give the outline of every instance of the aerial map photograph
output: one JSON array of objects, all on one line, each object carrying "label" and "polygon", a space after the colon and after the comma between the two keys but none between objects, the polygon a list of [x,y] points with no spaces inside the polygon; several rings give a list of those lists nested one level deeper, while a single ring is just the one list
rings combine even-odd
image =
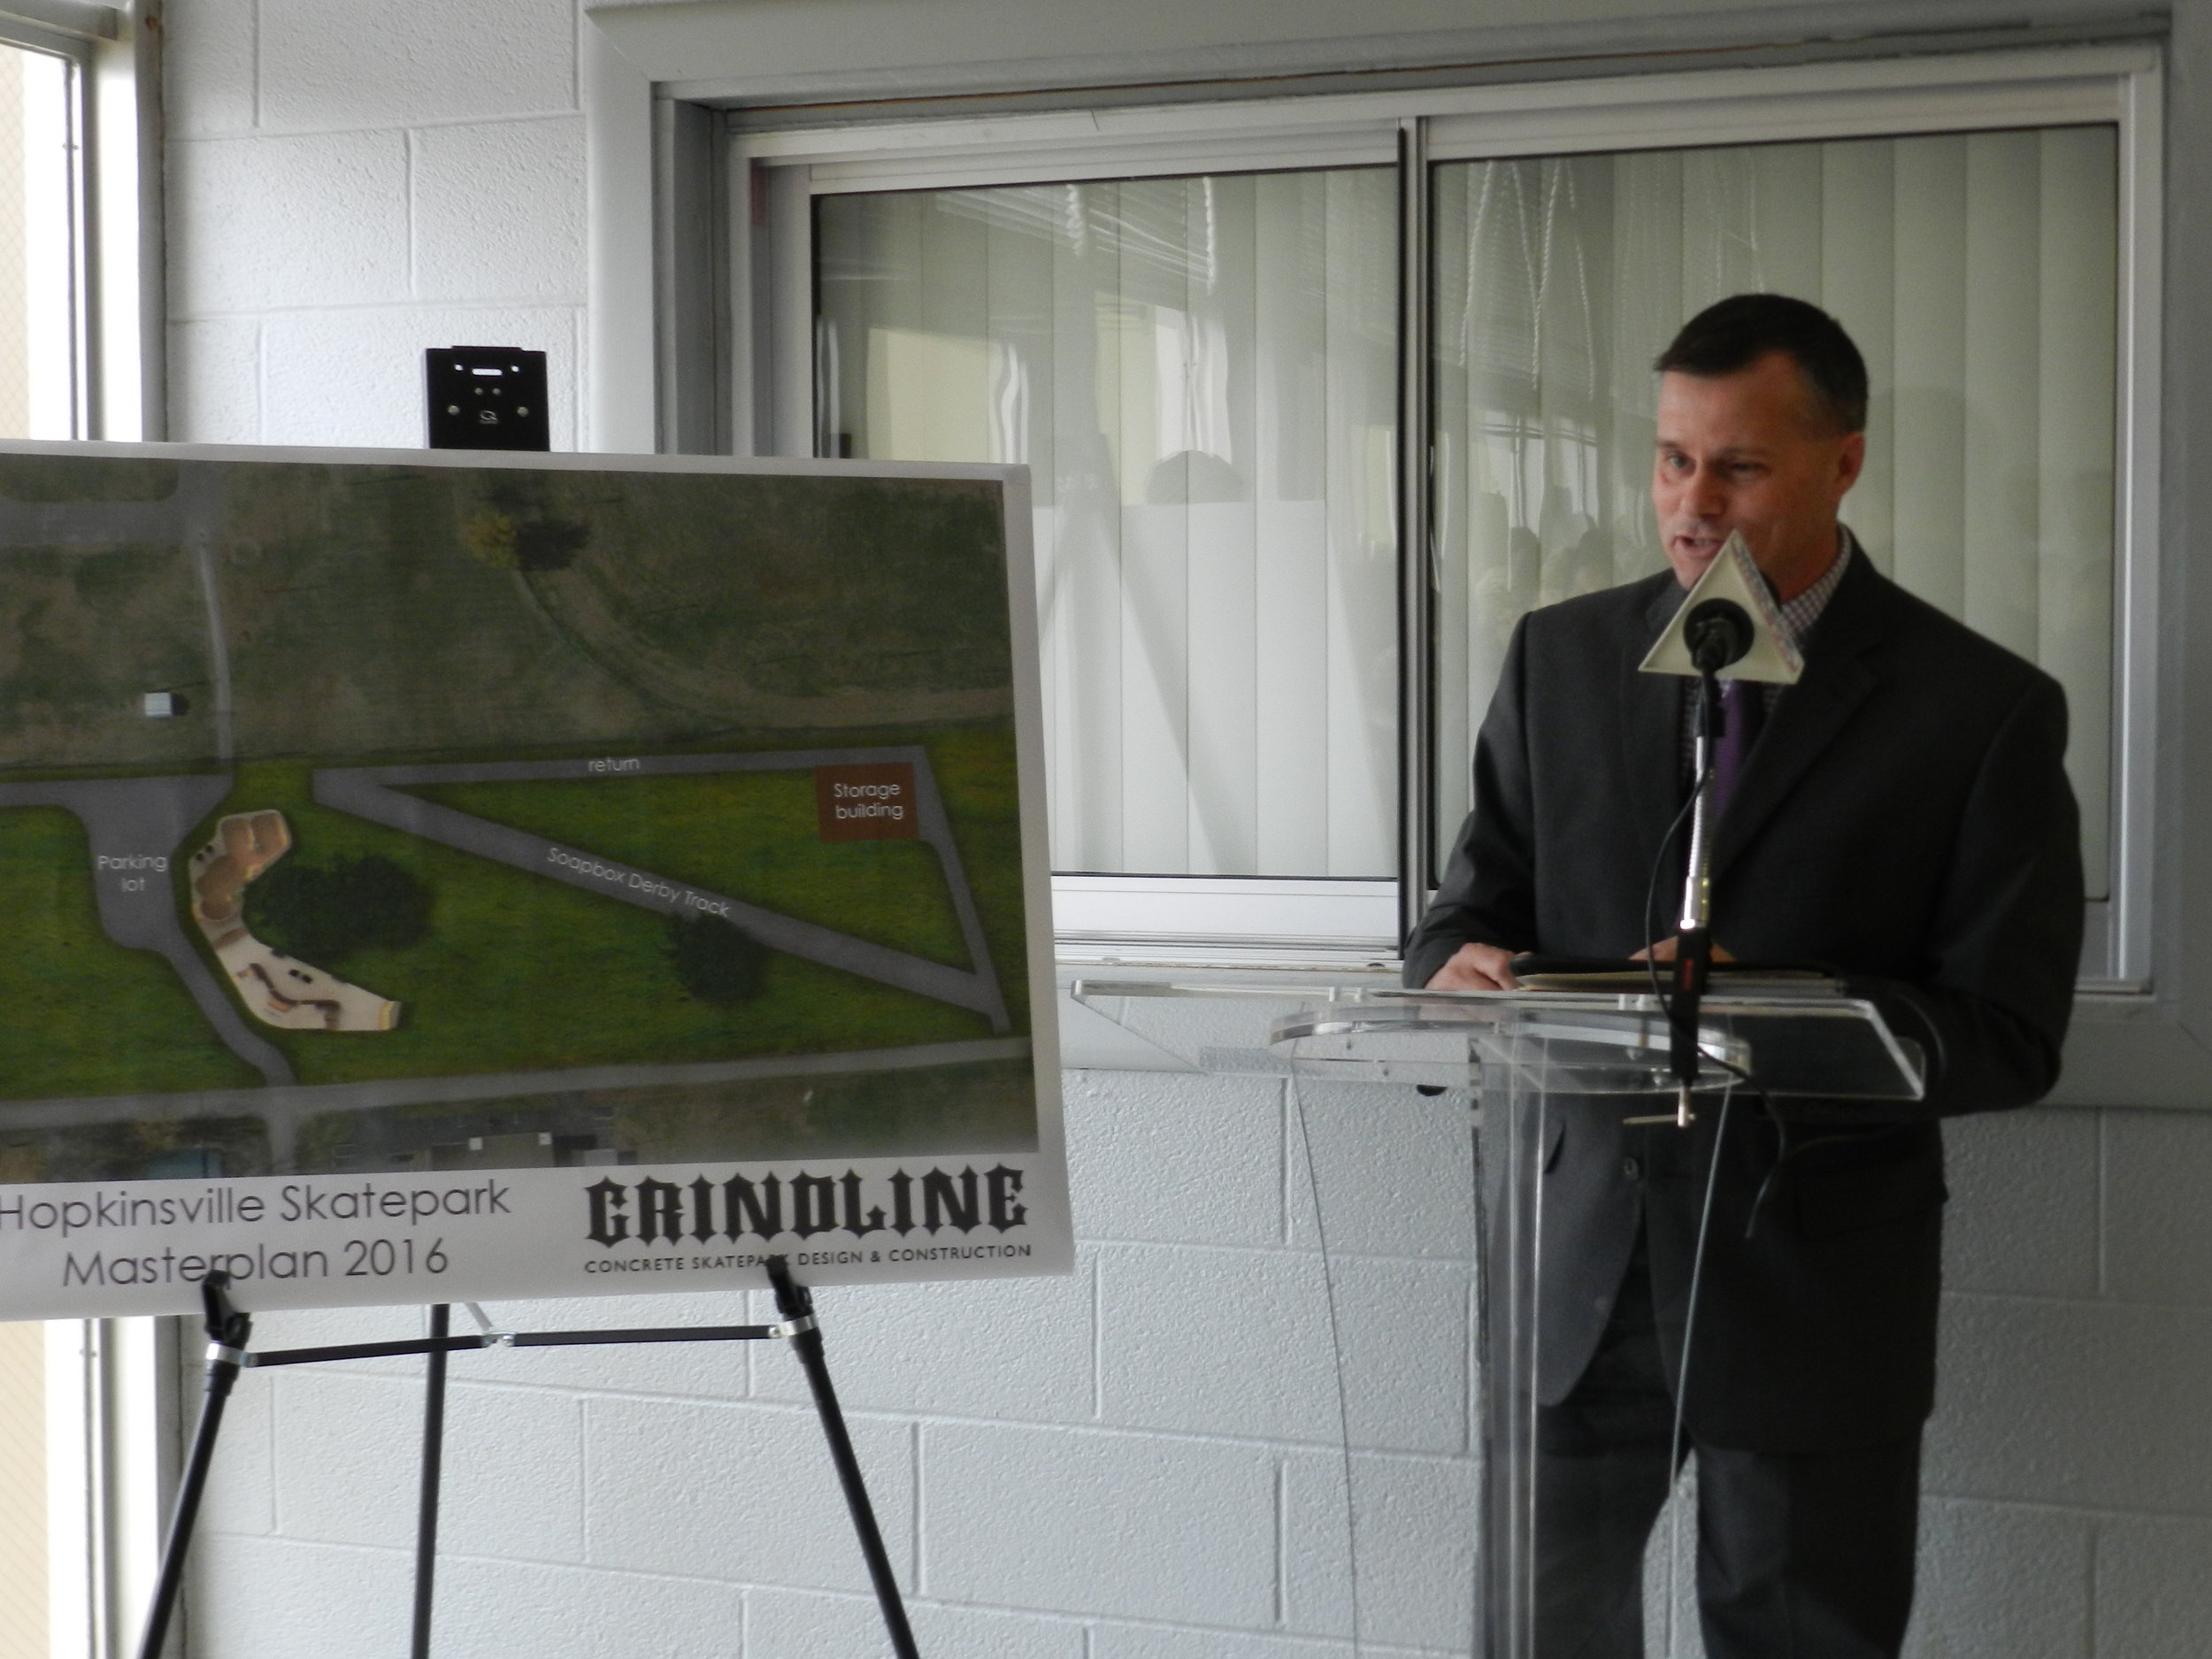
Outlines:
[{"label": "aerial map photograph", "polygon": [[996,483],[969,479],[470,465],[148,459],[0,452],[0,908],[10,933],[0,979],[0,1184],[1028,1149],[1037,1144],[1004,506]]}]

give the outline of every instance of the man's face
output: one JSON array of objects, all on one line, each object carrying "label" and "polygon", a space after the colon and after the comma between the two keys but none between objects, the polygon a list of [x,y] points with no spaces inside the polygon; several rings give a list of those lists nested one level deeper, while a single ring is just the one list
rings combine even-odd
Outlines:
[{"label": "man's face", "polygon": [[1709,378],[1670,372],[1662,378],[1657,410],[1657,448],[1652,492],[1666,555],[1685,588],[1701,577],[1732,531],[1740,531],[1755,560],[1786,603],[1819,578],[1837,551],[1836,511],[1863,467],[1864,436],[1836,434],[1821,419],[1801,372],[1793,359],[1779,351],[1767,354],[1737,373]]}]

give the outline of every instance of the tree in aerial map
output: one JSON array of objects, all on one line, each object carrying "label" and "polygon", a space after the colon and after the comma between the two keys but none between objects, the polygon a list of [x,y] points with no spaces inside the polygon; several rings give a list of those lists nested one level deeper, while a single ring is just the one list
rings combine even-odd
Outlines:
[{"label": "tree in aerial map", "polygon": [[250,931],[275,950],[310,962],[335,963],[365,948],[402,949],[416,943],[429,932],[432,894],[425,885],[396,862],[376,854],[318,865],[288,859],[276,864],[246,890],[245,918]]},{"label": "tree in aerial map", "polygon": [[674,973],[687,993],[700,1001],[723,1007],[736,1007],[757,997],[764,987],[771,950],[719,916],[703,915],[670,918],[668,954]]}]

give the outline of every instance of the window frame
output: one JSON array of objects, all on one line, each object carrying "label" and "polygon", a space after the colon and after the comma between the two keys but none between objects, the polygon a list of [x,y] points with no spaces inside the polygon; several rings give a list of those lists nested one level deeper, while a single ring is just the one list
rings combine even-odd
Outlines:
[{"label": "window frame", "polygon": [[[662,236],[657,312],[659,436],[665,448],[813,453],[811,200],[816,195],[1326,166],[1397,165],[1402,182],[1402,433],[1427,431],[1427,261],[1432,165],[1474,159],[2091,124],[2114,126],[2119,155],[2111,899],[2088,906],[2082,991],[2131,998],[2150,990],[2155,787],[2163,116],[2161,48],[2130,42],[1455,87],[826,124],[818,111],[733,112],[664,100],[657,107],[656,219],[662,225],[709,225],[707,258]],[[1264,878],[1056,876],[1063,956],[1079,960],[1232,960],[1256,953],[1326,964],[1385,959],[1428,897],[1434,867],[1431,578],[1426,445],[1402,444],[1400,869],[1396,880],[1300,882]],[[1338,933],[1313,933],[1319,888],[1335,889]]]},{"label": "window frame", "polygon": [[74,134],[73,179],[73,436],[121,442],[158,439],[165,432],[164,353],[158,0],[130,0],[119,6],[79,0],[10,0],[0,14],[0,43],[61,58],[71,65]]},{"label": "window frame", "polygon": [[[94,248],[97,235],[94,204],[97,186],[88,161],[91,154],[90,132],[96,121],[97,35],[35,27],[12,15],[0,14],[0,45],[59,59],[68,66],[68,204],[70,253],[68,298],[70,311],[70,437],[83,438],[93,431],[92,412],[98,399],[95,372],[98,349],[90,323],[96,309]],[[116,27],[111,16],[81,19],[87,29]],[[105,7],[85,7],[87,12],[107,12]]]},{"label": "window frame", "polygon": [[[162,210],[160,0],[8,0],[0,13],[0,43],[58,57],[72,66],[73,437],[135,442],[165,436],[165,273]],[[179,1465],[178,1319],[116,1318],[48,1321],[44,1329],[50,1649],[55,1659],[120,1659],[136,1650]]]},{"label": "window frame", "polygon": [[50,1321],[46,1326],[50,1652],[55,1659],[119,1659],[135,1654],[158,1572],[165,1527],[181,1461],[183,1318],[131,1317]]}]

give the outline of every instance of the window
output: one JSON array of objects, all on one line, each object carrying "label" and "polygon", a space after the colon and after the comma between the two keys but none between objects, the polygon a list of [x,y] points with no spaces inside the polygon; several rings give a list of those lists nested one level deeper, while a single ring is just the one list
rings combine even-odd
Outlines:
[{"label": "window", "polygon": [[0,1659],[50,1659],[46,1388],[44,1327],[37,1324],[0,1324]]},{"label": "window", "polygon": [[828,196],[817,202],[820,453],[902,460],[986,460],[1030,465],[1033,479],[1056,869],[1152,875],[1387,877],[1394,871],[1396,281],[1394,178],[1370,168]]},{"label": "window", "polygon": [[75,63],[58,54],[0,44],[0,437],[66,438],[79,435],[82,385],[78,271],[80,247],[79,121]]},{"label": "window", "polygon": [[1875,388],[1869,472],[1844,511],[1877,563],[1927,598],[2045,665],[2068,687],[2093,895],[2084,979],[2113,988],[2147,978],[2156,317],[2157,58],[2131,47],[991,119],[733,132],[733,165],[751,180],[759,232],[737,244],[740,328],[732,391],[814,453],[1028,462],[1034,480],[1056,866],[1064,943],[1381,952],[1425,897],[1467,799],[1466,757],[1512,623],[1527,607],[1659,568],[1647,496],[1654,357],[1682,320],[1710,300],[1748,288],[1793,292],[1835,311],[1867,351]]},{"label": "window", "polygon": [[94,1452],[99,1321],[0,1323],[0,1659],[91,1659],[114,1648],[98,1647],[94,1632],[108,1622],[95,1614],[102,1593],[92,1563],[108,1554],[100,1545],[98,1519],[105,1506],[92,1490],[95,1472],[104,1461]]},{"label": "window", "polygon": [[[157,219],[158,136],[140,111],[154,96],[153,41],[134,9],[73,0],[44,0],[0,19],[0,440],[157,436],[159,407],[157,338],[158,237],[140,233]],[[161,1409],[154,1320],[0,1324],[0,1659],[97,1659],[134,1644],[160,1522]]]},{"label": "window", "polygon": [[159,436],[162,425],[160,179],[157,37],[136,4],[112,6],[88,0],[42,0],[14,13],[0,12],[0,438],[98,438],[128,440]]},{"label": "window", "polygon": [[1867,356],[1872,388],[1866,472],[1844,504],[1844,518],[1883,572],[2055,675],[2066,687],[2073,726],[2069,766],[2082,808],[2090,895],[2109,898],[2117,168],[2116,127],[2091,125],[1926,136],[1442,164],[1436,168],[1435,535],[1439,566],[1435,826],[1442,845],[1470,806],[1467,754],[1513,622],[1530,607],[1647,574],[1663,565],[1647,495],[1653,432],[1650,365],[1682,319],[1728,293],[1773,289],[1816,302],[1838,317]]},{"label": "window", "polygon": [[[0,39],[0,438],[71,438],[81,434],[83,385],[79,272],[81,227],[79,59],[70,53],[31,49]],[[68,1551],[52,1547],[53,1486],[81,1478],[80,1461],[69,1455],[65,1409],[50,1409],[49,1326],[37,1323],[0,1324],[0,1659],[47,1659],[64,1649],[56,1642],[55,1578],[66,1576]],[[58,1327],[65,1342],[76,1326]]]}]

